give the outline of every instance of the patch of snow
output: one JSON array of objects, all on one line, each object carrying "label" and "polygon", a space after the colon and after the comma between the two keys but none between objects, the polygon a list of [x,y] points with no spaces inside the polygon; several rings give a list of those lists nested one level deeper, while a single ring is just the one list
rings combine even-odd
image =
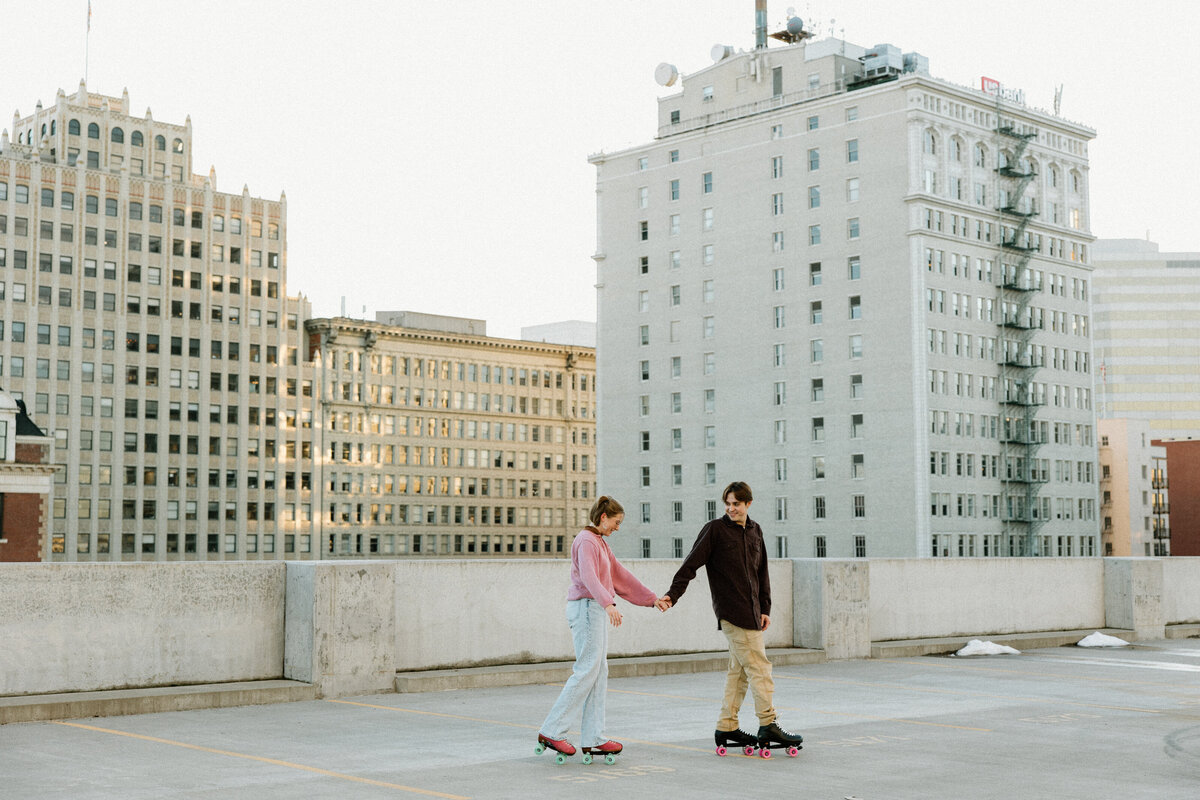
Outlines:
[{"label": "patch of snow", "polygon": [[955,653],[956,656],[994,655],[1005,654],[1019,654],[1020,651],[1008,646],[996,644],[990,641],[986,642],[976,639],[971,639],[967,645]]},{"label": "patch of snow", "polygon": [[1078,642],[1076,646],[1085,647],[1115,647],[1128,646],[1129,642],[1119,638],[1096,631]]}]

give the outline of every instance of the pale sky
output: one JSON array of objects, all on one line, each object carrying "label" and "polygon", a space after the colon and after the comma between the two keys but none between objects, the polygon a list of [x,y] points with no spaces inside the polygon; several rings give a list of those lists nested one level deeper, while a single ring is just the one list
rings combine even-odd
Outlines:
[{"label": "pale sky", "polygon": [[[685,75],[707,66],[713,43],[753,48],[754,0],[494,0],[488,4],[426,0],[311,2],[307,0],[93,0],[87,71],[89,90],[117,96],[127,87],[134,114],[177,123],[193,119],[195,172],[216,168],[218,190],[275,199],[285,190],[288,202],[288,291],[311,299],[316,316],[347,315],[373,318],[376,311],[401,309],[485,319],[491,336],[517,337],[521,326],[571,319],[594,320],[595,173],[586,156],[650,142],[656,132],[656,98],[666,92],[652,80],[656,64],[670,61]],[[1192,132],[1200,128],[1196,64],[1200,3],[1184,0],[1135,4],[1105,0],[1010,0],[1000,3],[770,0],[770,30],[782,29],[789,5],[812,26],[864,46],[887,43],[928,56],[932,76],[977,88],[982,74],[1024,91],[1029,105],[1050,110],[1055,85],[1063,83],[1062,115],[1098,131],[1091,148],[1092,233],[1100,237],[1152,238],[1165,251],[1198,251],[1200,151]],[[13,109],[28,115],[39,99],[49,106],[59,88],[73,94],[85,70],[87,0],[0,0],[0,128],[10,129]]]}]

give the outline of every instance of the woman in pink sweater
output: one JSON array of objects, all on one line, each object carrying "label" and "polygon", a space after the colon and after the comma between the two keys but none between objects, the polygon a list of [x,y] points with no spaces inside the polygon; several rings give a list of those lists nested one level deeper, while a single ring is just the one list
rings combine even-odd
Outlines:
[{"label": "woman in pink sweater", "polygon": [[581,742],[586,764],[594,753],[603,755],[609,764],[622,749],[621,743],[606,739],[604,734],[607,673],[607,622],[618,627],[623,620],[615,602],[617,595],[636,605],[666,608],[665,603],[618,562],[605,539],[618,530],[624,517],[623,507],[611,497],[601,496],[588,513],[591,524],[579,532],[571,545],[572,567],[566,614],[572,634],[576,659],[573,672],[539,731],[537,753],[549,748],[558,752],[557,760],[561,763],[577,750],[565,737],[570,723],[582,713]]}]

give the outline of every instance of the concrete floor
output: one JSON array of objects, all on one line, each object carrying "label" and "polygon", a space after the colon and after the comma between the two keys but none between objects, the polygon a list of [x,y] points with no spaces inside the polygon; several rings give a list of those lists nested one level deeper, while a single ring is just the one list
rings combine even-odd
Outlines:
[{"label": "concrete floor", "polygon": [[[534,755],[536,729],[558,693],[555,685],[384,695],[260,706],[0,726],[0,797],[21,800],[71,797],[133,800],[171,798],[307,798],[613,798],[736,797],[892,800],[899,798],[1148,798],[1192,800],[1200,796],[1200,639],[1153,641],[1122,649],[1043,648],[1016,655],[963,658],[931,656],[776,667],[776,704],[783,727],[805,734],[806,743],[798,758],[715,757],[711,739],[723,683],[722,672],[609,680],[608,734],[627,744],[616,765],[581,765],[578,755],[559,767],[549,753]],[[749,698],[742,714],[743,729],[756,725]]]}]

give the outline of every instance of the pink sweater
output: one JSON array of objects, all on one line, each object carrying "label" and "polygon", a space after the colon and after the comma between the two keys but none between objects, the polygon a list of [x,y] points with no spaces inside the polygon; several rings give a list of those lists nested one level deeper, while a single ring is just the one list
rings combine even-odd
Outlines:
[{"label": "pink sweater", "polygon": [[634,604],[647,607],[654,605],[657,595],[633,576],[629,571],[618,562],[608,545],[606,538],[585,528],[576,535],[571,548],[572,560],[571,581],[567,600],[590,598],[595,600],[605,607],[613,603],[617,595]]}]

